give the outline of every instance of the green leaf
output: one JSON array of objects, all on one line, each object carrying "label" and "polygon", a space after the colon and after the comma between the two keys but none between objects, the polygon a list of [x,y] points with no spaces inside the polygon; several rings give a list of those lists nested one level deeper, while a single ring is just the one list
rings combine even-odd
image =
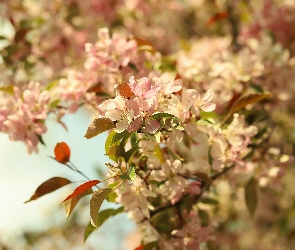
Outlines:
[{"label": "green leaf", "polygon": [[112,188],[114,190],[118,187],[119,187],[122,182],[123,181],[118,180],[120,181],[117,181],[108,185],[108,188]]},{"label": "green leaf", "polygon": [[116,202],[116,198],[119,196],[113,191],[111,192],[110,192],[106,198],[107,201],[110,202]]},{"label": "green leaf", "polygon": [[91,224],[91,220],[86,227],[84,231],[84,243],[90,235],[91,233],[95,231],[96,227],[95,227]]},{"label": "green leaf", "polygon": [[174,152],[173,153],[173,149],[172,151],[169,147],[166,147],[167,150],[170,155],[175,159],[177,159],[181,161],[184,161],[184,159],[182,158]]},{"label": "green leaf", "polygon": [[59,83],[59,80],[55,80],[51,82],[47,85],[46,90],[50,90],[51,89]]},{"label": "green leaf", "polygon": [[247,184],[245,187],[245,199],[248,210],[251,215],[252,216],[253,216],[256,210],[258,201],[257,190],[257,182],[253,177]]},{"label": "green leaf", "polygon": [[95,228],[89,221],[89,223],[85,229],[84,234],[84,241],[86,241],[86,240],[93,231],[101,226],[105,221],[111,217],[121,213],[124,212],[124,208],[122,207],[117,208],[119,209],[107,209],[99,212],[97,218],[97,223],[96,221],[97,227]]},{"label": "green leaf", "polygon": [[[132,172],[133,170],[134,172],[134,165],[130,166],[130,167],[127,173],[125,173],[121,175],[119,175],[119,178],[124,181],[128,180],[132,181],[132,178],[130,176]],[[135,178],[134,175],[133,178]],[[135,172],[134,173],[135,175]]]},{"label": "green leaf", "polygon": [[200,113],[200,115],[198,115],[202,118],[200,119],[205,119],[205,120],[209,118],[218,118],[220,117],[217,113],[213,112],[206,112],[201,110]]},{"label": "green leaf", "polygon": [[201,202],[208,205],[214,205],[214,206],[219,204],[219,202],[215,199],[209,197],[205,197],[201,199],[200,198],[200,202]]},{"label": "green leaf", "polygon": [[93,193],[92,197],[90,201],[90,213],[91,221],[92,225],[96,227],[98,226],[97,223],[98,213],[103,202],[107,196],[113,189],[111,188],[102,188]]},{"label": "green leaf", "polygon": [[168,113],[160,112],[161,113],[156,113],[149,117],[152,119],[156,120],[164,118],[170,118],[179,119],[173,115]]},{"label": "green leaf", "polygon": [[119,146],[112,146],[109,150],[109,151],[104,155],[109,156],[110,159],[116,162],[119,160],[117,159],[121,157],[125,159],[125,151],[124,147],[121,147],[121,145]]},{"label": "green leaf", "polygon": [[201,120],[203,119],[199,120],[196,122],[197,126],[206,126],[212,124],[211,122],[207,120]]},{"label": "green leaf", "polygon": [[49,103],[49,107],[52,108],[54,108],[58,106],[60,102],[60,100],[58,99],[56,100],[55,100]]},{"label": "green leaf", "polygon": [[210,165],[211,167],[213,163],[213,158],[211,154],[212,144],[209,148],[208,153],[208,161]]},{"label": "green leaf", "polygon": [[0,91],[2,91],[8,94],[12,94],[10,95],[14,94],[14,90],[12,85],[4,87],[0,87]]},{"label": "green leaf", "polygon": [[201,220],[201,223],[202,227],[205,227],[209,225],[210,221],[210,219],[208,213],[206,211],[199,209],[198,213]]},{"label": "green leaf", "polygon": [[128,163],[132,157],[140,148],[141,147],[135,147],[137,148],[132,148],[126,152],[124,156],[126,164],[127,163]]},{"label": "green leaf", "polygon": [[133,132],[130,138],[130,141],[132,148],[137,147],[137,143],[138,137],[136,132]]},{"label": "green leaf", "polygon": [[41,135],[37,135],[40,143],[45,146],[46,146],[43,139]]},{"label": "green leaf", "polygon": [[160,146],[158,145],[156,145],[154,149],[154,153],[153,151],[154,154],[162,164],[166,161],[165,160],[164,154]]},{"label": "green leaf", "polygon": [[118,196],[117,195],[114,191],[115,189],[121,185],[122,181],[121,180],[108,185],[108,187],[113,189],[112,192],[110,192],[106,198],[107,201],[110,202],[115,202],[115,200]]},{"label": "green leaf", "polygon": [[137,179],[136,178],[135,168],[132,168],[130,172],[129,176],[132,182],[133,182]]},{"label": "green leaf", "polygon": [[85,137],[88,139],[92,138],[96,136],[101,133],[105,132],[113,128],[115,128],[115,124],[109,119],[104,117],[102,118],[98,118],[96,119],[90,124],[84,137]]},{"label": "green leaf", "polygon": [[114,144],[122,139],[127,137],[128,139],[130,135],[131,137],[132,132],[128,132],[127,130],[122,131],[124,132],[119,133],[115,133],[113,137],[112,138],[112,142],[110,143]]},{"label": "green leaf", "polygon": [[116,133],[114,130],[111,130],[106,140],[105,145],[105,152],[107,153],[111,147],[112,146],[112,142],[113,138]]}]

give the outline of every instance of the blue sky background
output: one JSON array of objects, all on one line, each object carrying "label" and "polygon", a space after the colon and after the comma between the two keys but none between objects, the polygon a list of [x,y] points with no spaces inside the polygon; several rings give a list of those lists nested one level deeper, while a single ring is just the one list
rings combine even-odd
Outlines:
[{"label": "blue sky background", "polygon": [[[44,136],[45,147],[41,145],[39,154],[28,155],[24,144],[20,142],[11,142],[6,134],[0,134],[0,157],[1,161],[0,166],[0,242],[8,242],[14,239],[25,230],[42,230],[54,225],[62,224],[66,222],[65,213],[63,207],[59,204],[79,184],[70,184],[50,194],[44,196],[35,201],[25,204],[23,202],[29,199],[39,185],[46,180],[56,176],[64,177],[74,181],[85,180],[82,176],[72,171],[68,168],[48,157],[54,155],[53,151],[56,143],[63,141],[67,143],[71,149],[71,161],[84,173],[92,179],[98,179],[96,168],[100,166],[103,171],[107,171],[104,163],[109,161],[104,154],[104,145],[106,133],[88,140],[84,136],[88,126],[91,122],[90,115],[87,110],[81,109],[76,115],[67,115],[64,120],[70,132],[66,132],[61,125],[50,119],[47,121],[48,131]],[[100,249],[115,250],[126,249],[122,244],[126,235],[135,228],[134,224],[124,215],[120,215],[113,218],[103,226],[100,230],[89,237],[87,244],[96,245],[99,241]],[[88,225],[90,217],[88,212],[84,212],[82,218],[82,224]],[[105,202],[102,209],[113,205]]]}]

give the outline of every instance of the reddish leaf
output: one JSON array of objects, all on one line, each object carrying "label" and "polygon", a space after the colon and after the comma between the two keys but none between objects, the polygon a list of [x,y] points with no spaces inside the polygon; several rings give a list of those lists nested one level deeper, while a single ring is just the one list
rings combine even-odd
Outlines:
[{"label": "reddish leaf", "polygon": [[127,99],[134,96],[135,95],[132,91],[129,85],[127,84],[129,83],[124,82],[123,83],[116,86],[116,88],[115,88],[118,93],[123,97]]},{"label": "reddish leaf", "polygon": [[143,250],[144,249],[144,245],[141,245],[137,247],[133,250]]},{"label": "reddish leaf", "polygon": [[64,142],[60,142],[62,143],[57,143],[57,144],[54,149],[55,159],[59,162],[64,164],[68,162],[70,157],[70,149],[66,143]]},{"label": "reddish leaf", "polygon": [[182,81],[182,78],[179,74],[178,72],[174,80],[176,80],[181,79]]},{"label": "reddish leaf", "polygon": [[93,181],[89,181],[82,184],[75,189],[73,193],[69,195],[66,199],[64,199],[62,203],[63,203],[68,200],[86,191],[95,185],[101,182],[98,180],[91,180]]},{"label": "reddish leaf", "polygon": [[138,47],[140,51],[150,51],[153,55],[156,51],[153,45],[148,41],[138,37],[134,37],[133,39],[137,42]]},{"label": "reddish leaf", "polygon": [[16,43],[21,41],[24,40],[25,37],[30,30],[31,29],[21,29],[16,32],[14,40]]},{"label": "reddish leaf", "polygon": [[109,119],[104,117],[100,117],[100,118],[95,119],[89,126],[86,133],[84,137],[85,137],[88,139],[92,138],[98,135],[99,134],[109,130],[116,127],[112,120]]},{"label": "reddish leaf", "polygon": [[35,200],[44,195],[52,192],[70,183],[71,183],[71,181],[65,178],[59,177],[54,177],[50,179],[41,184],[36,190],[35,192],[28,201],[25,202],[25,203]]},{"label": "reddish leaf", "polygon": [[251,93],[245,94],[239,97],[233,104],[230,109],[228,113],[223,120],[221,124],[221,126],[236,112],[244,108],[245,107],[249,104],[253,104],[260,101],[264,99],[271,98],[272,96],[272,94],[268,92],[264,92],[266,93]]},{"label": "reddish leaf", "polygon": [[228,11],[222,11],[224,12],[220,12],[215,14],[209,19],[208,24],[211,25],[217,22],[218,21],[223,20],[221,19],[226,19],[229,15]]},{"label": "reddish leaf", "polygon": [[103,92],[101,87],[102,85],[103,84],[99,83],[97,84],[96,84],[91,87],[86,91],[89,93],[95,92],[93,93],[99,93]]}]

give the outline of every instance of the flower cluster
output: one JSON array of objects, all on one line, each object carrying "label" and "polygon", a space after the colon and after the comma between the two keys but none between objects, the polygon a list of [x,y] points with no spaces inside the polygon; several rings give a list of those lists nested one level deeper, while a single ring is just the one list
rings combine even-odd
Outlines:
[{"label": "flower cluster", "polygon": [[[257,208],[257,189],[261,187],[272,192],[278,192],[284,189],[284,176],[293,160],[295,144],[294,107],[295,88],[294,5],[287,0],[238,1],[184,1],[172,0],[160,2],[145,0],[114,0],[110,1],[94,0],[84,2],[55,0],[50,5],[46,1],[12,0],[0,4],[0,13],[12,28],[11,35],[0,37],[4,41],[0,59],[0,131],[8,134],[11,140],[25,142],[29,153],[38,152],[38,144],[46,130],[45,121],[50,113],[55,113],[59,122],[65,113],[73,114],[82,106],[89,107],[96,117],[84,135],[88,139],[111,129],[105,144],[106,154],[112,162],[107,164],[111,175],[106,179],[116,182],[93,193],[92,210],[97,197],[123,205],[119,210],[107,210],[107,214],[124,210],[143,230],[143,241],[139,248],[182,249],[200,249],[200,245],[214,240],[213,231],[224,238],[226,233],[235,232],[236,241],[243,238],[241,226],[247,219],[244,207],[253,215]],[[240,242],[219,239],[227,248],[238,249]],[[294,205],[287,202],[287,197],[281,205],[278,199],[274,201],[275,207],[294,209]],[[285,233],[289,219],[287,215],[281,221]],[[260,221],[267,220],[258,211]],[[290,236],[293,231],[292,225],[288,225]],[[100,211],[90,211],[92,217]],[[92,219],[92,223],[97,227],[97,221]],[[20,13],[14,13],[13,9],[18,9]],[[257,226],[259,232],[265,230]],[[73,166],[74,171],[82,173]]]},{"label": "flower cluster", "polygon": [[22,94],[20,88],[14,86],[14,93],[11,97],[6,99],[2,104],[1,102],[0,111],[1,116],[0,123],[0,130],[8,134],[10,139],[16,141],[23,141],[27,146],[28,153],[31,153],[33,151],[38,152],[37,145],[39,141],[39,137],[47,131],[47,129],[44,123],[49,111],[49,106],[50,96],[48,90],[41,90],[39,82],[31,82],[26,90]]}]

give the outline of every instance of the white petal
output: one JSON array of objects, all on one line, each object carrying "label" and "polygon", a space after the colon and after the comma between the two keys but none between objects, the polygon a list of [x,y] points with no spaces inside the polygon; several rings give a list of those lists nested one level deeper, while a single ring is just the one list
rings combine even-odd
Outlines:
[{"label": "white petal", "polygon": [[128,124],[128,120],[126,119],[123,120],[118,122],[116,125],[115,131],[118,133],[121,133],[122,132],[127,128]]},{"label": "white petal", "polygon": [[202,104],[201,108],[203,111],[208,112],[214,111],[216,107],[216,104],[214,103],[208,103],[203,105]]}]

